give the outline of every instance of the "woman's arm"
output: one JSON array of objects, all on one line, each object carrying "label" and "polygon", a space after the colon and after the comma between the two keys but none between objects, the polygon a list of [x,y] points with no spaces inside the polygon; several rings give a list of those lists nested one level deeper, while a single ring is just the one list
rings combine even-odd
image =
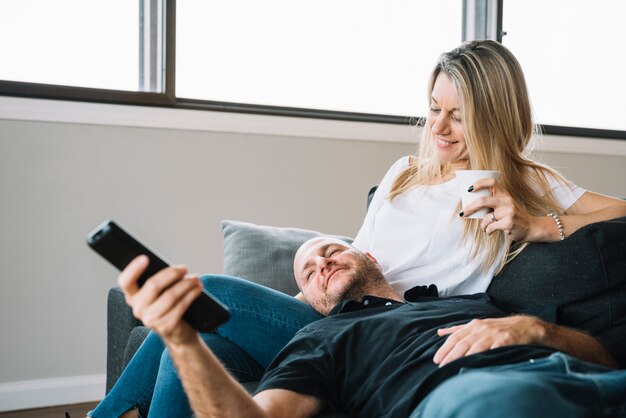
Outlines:
[{"label": "woman's arm", "polygon": [[577,230],[584,226],[592,223],[616,218],[626,216],[626,201],[604,195],[591,192],[585,192],[570,208],[566,210],[562,219],[565,236],[569,236]]},{"label": "woman's arm", "polygon": [[[477,181],[474,185],[474,190],[487,189],[493,190],[493,196],[479,199],[463,211],[465,217],[482,208],[493,208],[493,214],[486,215],[483,219],[482,226],[486,233],[490,234],[497,230],[501,230],[510,235],[513,240],[519,242],[552,242],[560,240],[560,232],[554,219],[549,216],[533,216],[522,210],[511,195],[499,185],[496,179],[485,179]],[[559,216],[565,237],[569,236],[579,229],[589,224],[610,219],[626,216],[626,201],[592,192],[585,192],[572,206],[565,211],[565,215]]]},{"label": "woman's arm", "polygon": [[[559,216],[563,229],[564,236],[568,237],[581,228],[592,223],[616,218],[626,216],[626,201],[603,195],[587,191],[569,208],[565,211],[565,215]],[[531,217],[530,227],[527,236],[526,241],[531,242],[551,242],[560,240],[560,232],[554,219],[548,216],[544,217]]]}]

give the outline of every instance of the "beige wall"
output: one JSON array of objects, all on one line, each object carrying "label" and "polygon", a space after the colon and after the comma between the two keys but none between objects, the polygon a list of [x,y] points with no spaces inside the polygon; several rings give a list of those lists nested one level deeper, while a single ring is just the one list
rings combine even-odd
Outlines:
[{"label": "beige wall", "polygon": [[536,152],[536,158],[558,170],[568,178],[587,190],[589,190],[604,194],[626,198],[626,156],[620,155],[606,155],[545,152]]},{"label": "beige wall", "polygon": [[376,183],[396,158],[411,151],[412,145],[401,144],[279,137],[31,122],[0,121],[0,287],[0,326],[3,342],[0,346],[1,382],[98,373],[105,371],[105,301],[107,288],[115,283],[116,272],[88,249],[84,242],[86,233],[107,217],[114,218],[172,262],[187,263],[195,272],[221,272],[220,219],[234,219],[280,226],[297,226],[348,235],[355,234],[365,210],[365,198],[368,188]]},{"label": "beige wall", "polygon": [[[366,191],[378,182],[392,162],[415,149],[412,143],[355,140],[149,128],[2,119],[0,114],[0,331],[0,383],[100,374],[105,372],[106,290],[115,283],[116,271],[88,249],[83,240],[87,232],[107,217],[114,218],[172,262],[187,263],[193,272],[220,272],[222,255],[219,222],[223,219],[235,219],[270,225],[306,227],[336,234],[355,235],[364,214]],[[608,194],[626,195],[624,185],[626,157],[543,152],[538,155],[582,186]]]}]

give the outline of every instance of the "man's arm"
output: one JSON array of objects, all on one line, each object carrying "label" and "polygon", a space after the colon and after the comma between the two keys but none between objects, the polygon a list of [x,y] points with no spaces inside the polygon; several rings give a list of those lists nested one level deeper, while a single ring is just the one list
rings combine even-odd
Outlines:
[{"label": "man's arm", "polygon": [[245,390],[224,368],[219,361],[202,341],[196,333],[195,340],[192,344],[177,345],[167,344],[193,410],[197,417],[243,417],[247,418],[274,417],[310,417],[320,410],[320,401],[313,397],[286,390],[266,390],[256,395],[254,400]]},{"label": "man's arm", "polygon": [[148,258],[142,256],[134,260],[120,275],[118,281],[127,302],[133,308],[133,314],[148,327],[156,331],[162,337],[170,352],[195,415],[199,418],[212,417],[272,418],[293,417],[310,417],[321,409],[321,402],[313,397],[284,390],[274,390],[261,392],[254,400],[237,381],[231,377],[208,347],[204,344],[195,330],[182,319],[183,314],[202,291],[202,287],[197,276],[186,277],[186,268],[178,266],[165,269],[150,278],[140,289],[137,285],[137,279],[147,266]]},{"label": "man's arm", "polygon": [[441,366],[461,357],[491,349],[511,345],[532,344],[550,347],[583,360],[592,362],[614,368],[618,367],[617,363],[601,344],[593,337],[580,331],[546,322],[536,317],[520,315],[501,318],[477,319],[463,325],[438,330],[440,336],[448,335],[447,339],[434,356],[433,361]]}]

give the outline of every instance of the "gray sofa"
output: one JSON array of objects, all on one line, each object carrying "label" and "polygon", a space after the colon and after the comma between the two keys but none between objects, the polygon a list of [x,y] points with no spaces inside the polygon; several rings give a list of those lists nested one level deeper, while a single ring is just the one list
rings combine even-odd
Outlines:
[{"label": "gray sofa", "polygon": [[[495,277],[487,292],[499,303],[518,312],[535,315],[551,322],[584,330],[597,337],[614,356],[622,368],[626,368],[626,217],[585,226],[562,242],[546,244],[534,243],[530,245]],[[321,233],[293,228],[278,228],[225,220],[222,224],[224,244],[224,274],[245,278],[292,295],[298,292],[291,270],[293,256],[300,243]],[[108,294],[107,393],[111,388],[147,333],[146,328],[134,318],[119,288],[113,286]],[[247,387],[251,392],[256,384],[248,383]]]}]

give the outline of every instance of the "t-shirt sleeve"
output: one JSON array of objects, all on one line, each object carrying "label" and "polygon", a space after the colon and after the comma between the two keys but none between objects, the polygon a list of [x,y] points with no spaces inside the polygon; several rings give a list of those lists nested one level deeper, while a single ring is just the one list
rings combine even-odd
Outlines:
[{"label": "t-shirt sleeve", "polygon": [[576,185],[572,182],[568,180],[563,181],[548,173],[546,175],[546,179],[554,196],[562,211],[565,211],[571,207],[586,191],[586,190]]},{"label": "t-shirt sleeve", "polygon": [[323,339],[314,332],[305,328],[299,331],[286,347],[279,353],[269,366],[257,388],[255,394],[270,389],[283,389],[316,397],[323,403],[328,405],[332,404],[331,388],[334,380],[331,357],[333,351],[328,349]]},{"label": "t-shirt sleeve", "polygon": [[394,182],[401,172],[409,166],[409,156],[404,156],[395,162],[387,172],[379,184],[370,204],[363,223],[353,243],[353,246],[364,252],[370,251],[370,245],[375,224],[375,220],[376,214],[389,193]]}]

